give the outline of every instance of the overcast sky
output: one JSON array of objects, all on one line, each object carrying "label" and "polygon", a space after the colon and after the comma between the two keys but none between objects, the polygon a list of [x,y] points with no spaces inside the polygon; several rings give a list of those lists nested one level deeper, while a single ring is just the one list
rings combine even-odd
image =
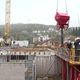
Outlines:
[{"label": "overcast sky", "polygon": [[[56,12],[57,6],[57,0],[11,0],[11,23],[38,23],[42,24],[55,25],[56,23],[54,17]],[[68,13],[70,16],[70,26],[79,26],[80,18],[80,0],[66,0],[67,4],[67,7]],[[5,0],[0,0],[0,24],[4,24],[5,22]],[[57,11],[64,12],[65,12],[66,8],[65,7],[65,0],[58,0],[58,8],[59,10]]]}]

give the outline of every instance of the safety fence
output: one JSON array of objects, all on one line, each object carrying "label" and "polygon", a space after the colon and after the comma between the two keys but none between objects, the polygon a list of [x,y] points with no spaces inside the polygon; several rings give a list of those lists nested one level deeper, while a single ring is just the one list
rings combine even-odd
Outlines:
[{"label": "safety fence", "polygon": [[56,54],[56,56],[60,57],[60,58],[64,59],[64,60],[74,64],[80,64],[80,50],[79,49],[77,50],[76,48],[76,51],[73,47],[72,49],[61,48],[59,49],[58,50]]}]

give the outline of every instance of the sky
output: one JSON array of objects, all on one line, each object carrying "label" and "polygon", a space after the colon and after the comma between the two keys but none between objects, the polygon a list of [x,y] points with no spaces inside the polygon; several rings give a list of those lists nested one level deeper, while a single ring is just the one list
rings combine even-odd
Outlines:
[{"label": "sky", "polygon": [[[11,0],[11,24],[18,23],[36,23],[50,25],[55,25],[56,23],[55,18],[54,18],[56,13],[57,5],[57,0]],[[67,5],[67,9],[68,13],[70,16],[70,27],[75,26],[79,26],[80,24],[80,7],[79,9],[80,5],[80,0],[66,0]],[[7,0],[0,0],[0,24],[4,24],[5,22],[5,1]],[[58,12],[66,12],[65,0],[58,0]]]}]

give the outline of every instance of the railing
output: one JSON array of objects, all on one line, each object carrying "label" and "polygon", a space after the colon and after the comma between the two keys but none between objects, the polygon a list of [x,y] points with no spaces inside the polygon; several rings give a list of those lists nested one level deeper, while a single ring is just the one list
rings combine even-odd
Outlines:
[{"label": "railing", "polygon": [[18,55],[12,55],[12,58],[11,55],[0,55],[0,64],[3,63],[3,64],[6,63],[12,63],[16,64],[14,63],[19,64],[17,63],[21,64],[25,64],[25,63],[33,61],[35,57],[34,55],[26,56],[28,55],[23,56],[25,55],[20,56]]},{"label": "railing", "polygon": [[69,49],[64,48],[60,48],[60,50],[59,48],[56,55],[61,58],[64,59],[64,60],[69,62],[73,64],[80,64],[80,51],[79,48],[77,52],[79,53],[75,53],[75,49],[74,48],[67,50]]},{"label": "railing", "polygon": [[70,56],[70,60],[75,61],[76,61],[80,62],[80,56]]},{"label": "railing", "polygon": [[[69,61],[74,64],[76,63],[80,64],[80,50],[78,49],[76,49],[72,48],[70,52],[70,60]],[[76,51],[76,52],[75,53],[75,51]]]}]

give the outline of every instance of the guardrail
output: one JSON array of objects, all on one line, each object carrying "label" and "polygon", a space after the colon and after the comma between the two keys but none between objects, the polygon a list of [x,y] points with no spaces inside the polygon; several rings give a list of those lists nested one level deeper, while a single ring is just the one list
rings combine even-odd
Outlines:
[{"label": "guardrail", "polygon": [[[75,53],[75,49],[73,48],[69,50],[65,48],[62,48],[58,49],[58,50],[56,54],[56,56],[57,56],[63,59],[64,60],[74,64],[80,64],[80,54],[80,50],[78,53],[79,55],[76,55],[77,53]],[[79,50],[79,49],[78,48],[78,50]]]}]

